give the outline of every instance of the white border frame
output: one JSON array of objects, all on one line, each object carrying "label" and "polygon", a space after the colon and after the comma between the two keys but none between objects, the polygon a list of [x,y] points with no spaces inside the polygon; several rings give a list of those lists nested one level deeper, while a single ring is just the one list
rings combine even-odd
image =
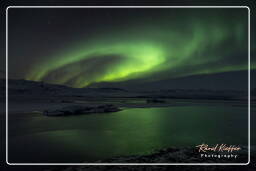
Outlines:
[{"label": "white border frame", "polygon": [[[250,8],[247,6],[8,6],[6,9],[6,163],[9,165],[248,165],[250,162]],[[246,8],[248,11],[248,162],[246,163],[9,163],[8,160],[8,10],[12,8]]]}]

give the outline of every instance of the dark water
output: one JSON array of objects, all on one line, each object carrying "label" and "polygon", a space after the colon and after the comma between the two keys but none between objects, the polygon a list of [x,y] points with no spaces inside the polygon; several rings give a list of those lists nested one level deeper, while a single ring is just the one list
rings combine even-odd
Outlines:
[{"label": "dark water", "polygon": [[62,117],[46,117],[39,114],[29,114],[26,116],[20,116],[10,117],[9,124],[9,162],[17,163],[22,162],[38,162],[42,163],[49,162],[92,162],[96,160],[122,155],[141,154],[149,153],[153,150],[169,147],[182,147],[195,146],[199,144],[205,143],[209,144],[222,143],[238,145],[247,145],[248,127],[247,123],[248,119],[247,107],[217,105],[211,106],[182,106],[159,108],[150,108],[128,109],[115,113],[109,114],[98,114]]}]

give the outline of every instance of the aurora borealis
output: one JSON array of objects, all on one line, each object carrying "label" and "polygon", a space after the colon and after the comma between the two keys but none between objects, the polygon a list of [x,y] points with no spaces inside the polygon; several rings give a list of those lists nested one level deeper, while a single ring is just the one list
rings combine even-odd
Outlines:
[{"label": "aurora borealis", "polygon": [[[48,9],[40,9],[42,13],[38,12],[34,16],[41,15],[41,19],[46,18],[47,24],[38,21],[40,26],[33,28],[27,26],[20,29],[37,29],[41,32],[35,32],[41,39],[30,38],[33,48],[29,47],[29,43],[21,46],[15,44],[22,42],[13,37],[10,48],[16,48],[17,50],[10,54],[10,58],[13,56],[24,56],[29,53],[30,65],[23,61],[19,63],[20,66],[11,62],[12,67],[21,68],[22,72],[13,74],[29,80],[42,81],[53,83],[68,85],[74,87],[84,87],[94,83],[107,82],[119,82],[133,80],[159,80],[201,74],[207,74],[224,72],[244,70],[248,69],[248,25],[247,20],[248,14],[246,8],[236,9],[176,9],[172,8],[158,9],[90,9],[86,8],[84,9],[76,9],[80,12],[75,13],[73,9],[56,9],[55,13]],[[15,18],[22,9],[10,9],[19,12],[10,12],[10,19]],[[41,49],[38,57],[30,55],[37,54],[35,49]],[[11,22],[10,27],[10,32],[16,31]],[[67,35],[65,30],[73,30],[71,34]],[[35,9],[23,9],[30,10],[29,14],[33,14]],[[49,41],[54,37],[55,44]],[[48,32],[42,26],[49,27]],[[50,17],[46,15],[54,16],[55,21]],[[49,40],[42,40],[49,36]],[[65,41],[65,36],[69,37]],[[64,11],[66,15],[63,16]]]}]

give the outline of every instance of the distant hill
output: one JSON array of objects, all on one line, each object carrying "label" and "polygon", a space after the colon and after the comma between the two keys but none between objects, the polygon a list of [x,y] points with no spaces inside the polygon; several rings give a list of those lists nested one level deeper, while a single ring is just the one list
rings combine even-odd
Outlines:
[{"label": "distant hill", "polygon": [[[8,91],[9,95],[18,96],[18,95],[29,96],[33,96],[37,95],[44,96],[50,96],[48,95],[55,96],[97,96],[110,94],[114,96],[121,93],[126,93],[127,91],[123,89],[119,88],[74,88],[63,85],[45,83],[43,82],[32,81],[20,79],[21,80],[9,79],[8,82]],[[6,80],[4,79],[0,79],[0,83],[2,95],[5,94],[6,86]]]},{"label": "distant hill", "polygon": [[[230,72],[213,74],[209,74],[189,76],[178,78],[169,79],[156,81],[145,81],[133,80],[124,82],[108,83],[110,82],[92,84],[91,87],[117,87],[126,89],[139,91],[148,90],[157,90],[180,89],[192,89],[199,90],[197,89],[216,90],[232,90],[247,91],[248,87],[248,71],[236,71],[234,72]],[[256,79],[254,79],[253,75],[256,76],[256,71],[252,69],[251,74],[251,88],[256,87]]]},{"label": "distant hill", "polygon": [[[44,98],[47,97],[60,97],[64,96],[75,97],[95,97],[99,98],[106,97],[118,97],[141,98],[147,99],[156,98],[161,98],[184,99],[219,99],[224,100],[243,99],[247,99],[247,91],[229,90],[218,90],[196,89],[173,89],[153,90],[133,91],[120,88],[100,87],[102,88],[75,88],[69,87],[62,85],[50,84],[42,82],[31,81],[25,80],[14,80],[12,79],[8,81],[8,93],[9,97],[11,97],[15,99],[19,97],[29,98],[40,97]],[[5,96],[5,80],[1,78],[0,82],[1,88],[1,96]]]}]

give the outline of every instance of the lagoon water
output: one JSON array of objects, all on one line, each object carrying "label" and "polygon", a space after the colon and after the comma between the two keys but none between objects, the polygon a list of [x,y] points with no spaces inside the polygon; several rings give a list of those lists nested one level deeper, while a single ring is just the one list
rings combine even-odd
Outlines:
[{"label": "lagoon water", "polygon": [[14,163],[19,163],[24,162],[29,163],[38,162],[36,163],[67,162],[72,163],[87,162],[91,162],[116,156],[121,156],[137,154],[146,154],[158,149],[170,147],[192,147],[204,143],[210,144],[223,143],[237,145],[247,145],[248,133],[248,117],[247,106],[217,105],[195,105],[179,106],[156,108],[141,108],[125,109],[117,113],[105,114],[97,114],[62,117],[47,117],[37,113],[29,114],[26,116],[20,116],[10,117],[9,122],[9,162]]}]

